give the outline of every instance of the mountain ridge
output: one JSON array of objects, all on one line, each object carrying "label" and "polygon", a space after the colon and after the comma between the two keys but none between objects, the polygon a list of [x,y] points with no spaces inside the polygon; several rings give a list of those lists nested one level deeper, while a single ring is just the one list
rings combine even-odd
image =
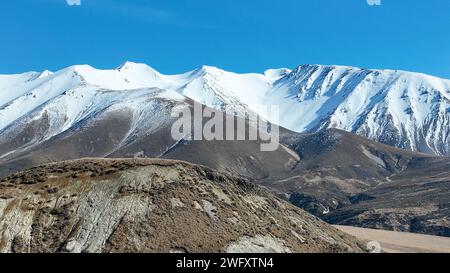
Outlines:
[{"label": "mountain ridge", "polygon": [[[231,111],[242,117],[249,112],[258,114],[264,118],[296,132],[315,132],[329,128],[336,128],[357,134],[379,142],[410,150],[445,155],[450,155],[450,81],[420,73],[391,70],[364,69],[346,66],[302,65],[293,70],[285,69],[276,69],[268,70],[263,73],[250,73],[240,74],[226,71],[215,67],[205,66],[185,73],[173,75],[165,75],[145,64],[126,62],[117,68],[110,70],[100,70],[88,65],[77,65],[68,67],[53,73],[48,71],[5,76],[0,76],[0,132],[12,124],[66,94],[72,91],[77,97],[94,96],[97,92],[134,90],[146,88],[155,88],[177,92],[181,95],[212,108]],[[280,119],[260,110],[263,105],[279,105]]]}]

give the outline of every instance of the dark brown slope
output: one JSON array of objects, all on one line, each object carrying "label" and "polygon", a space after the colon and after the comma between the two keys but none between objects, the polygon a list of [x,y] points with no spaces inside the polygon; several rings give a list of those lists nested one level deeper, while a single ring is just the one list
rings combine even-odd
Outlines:
[{"label": "dark brown slope", "polygon": [[303,208],[329,222],[335,224],[347,225],[431,234],[445,236],[450,236],[450,159],[402,150],[381,144],[341,131],[329,130],[317,134],[305,135],[286,134],[282,140],[302,157],[297,170],[300,174],[286,179],[262,182],[266,186],[282,190],[293,204]]},{"label": "dark brown slope", "polygon": [[41,166],[8,176],[0,182],[0,252],[363,252],[364,244],[328,225],[316,218],[244,180],[223,174],[208,168],[177,161],[138,159],[84,159]]},{"label": "dark brown slope", "polygon": [[416,158],[409,163],[408,169],[401,173],[390,177],[391,181],[378,186],[352,198],[352,204],[332,212],[323,218],[332,223],[365,227],[438,235],[450,237],[450,161],[433,158]]},{"label": "dark brown slope", "polygon": [[288,175],[295,167],[298,162],[298,158],[294,152],[291,152],[280,146],[276,151],[266,152],[260,152],[261,142],[257,141],[186,141],[176,146],[162,157],[167,158],[187,161],[208,166],[217,170],[251,178],[258,181],[264,179]]},{"label": "dark brown slope", "polygon": [[[174,140],[171,135],[171,128],[176,119],[170,116],[173,107],[188,107],[192,109],[194,102],[187,99],[183,103],[157,99],[152,100],[159,100],[159,107],[153,116],[146,117],[146,123],[139,125],[143,127],[158,120],[163,120],[157,127],[146,131],[133,128],[134,121],[131,109],[124,108],[119,110],[113,111],[106,110],[81,122],[74,128],[53,137],[36,145],[23,146],[26,148],[17,148],[16,141],[23,134],[33,132],[37,134],[38,127],[33,130],[28,127],[22,131],[18,131],[14,137],[0,137],[0,151],[5,153],[0,159],[0,177],[10,173],[42,164],[86,157],[113,158],[163,158],[183,160],[203,165],[233,174],[252,178],[257,180],[276,176],[283,176],[295,167],[298,161],[297,154],[284,147],[280,146],[275,152],[261,152],[261,141],[197,141]],[[203,123],[207,122],[208,118],[204,118]],[[249,125],[247,121],[247,135]]]},{"label": "dark brown slope", "polygon": [[[170,127],[175,120],[170,115],[172,107],[181,104],[153,97],[152,102],[157,102],[159,106],[154,116],[147,117],[150,127],[153,120],[162,119],[157,129],[140,131],[133,127],[134,121],[140,117],[133,116],[133,109],[124,107],[118,110],[111,110],[107,109],[83,120],[68,130],[56,135],[48,140],[30,141],[37,135],[37,131],[46,129],[41,127],[32,129],[28,126],[24,128],[17,128],[12,133],[0,135],[0,152],[4,153],[0,158],[0,177],[16,171],[51,162],[89,157],[157,157],[176,142],[170,136]],[[27,134],[28,138],[24,137],[24,143],[18,140]],[[21,146],[16,146],[18,141]]]},{"label": "dark brown slope", "polygon": [[287,177],[262,182],[271,187],[282,189],[282,192],[289,193],[292,202],[306,202],[310,199],[317,199],[318,203],[307,209],[319,216],[325,211],[350,204],[349,197],[356,195],[384,183],[389,183],[391,176],[405,171],[413,159],[433,159],[430,155],[411,152],[380,144],[355,135],[342,131],[332,129],[312,134],[300,134],[285,132],[281,138],[281,142],[297,153],[301,159],[295,170]]}]

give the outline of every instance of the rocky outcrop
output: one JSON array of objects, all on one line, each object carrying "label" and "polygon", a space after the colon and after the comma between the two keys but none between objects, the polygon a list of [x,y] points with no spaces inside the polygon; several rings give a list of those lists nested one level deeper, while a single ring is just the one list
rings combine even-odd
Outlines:
[{"label": "rocky outcrop", "polygon": [[0,252],[7,252],[359,252],[364,251],[364,244],[301,210],[275,197],[266,191],[241,179],[219,173],[208,168],[177,161],[141,159],[113,160],[101,159],[85,159],[41,166],[5,177],[0,183]]}]

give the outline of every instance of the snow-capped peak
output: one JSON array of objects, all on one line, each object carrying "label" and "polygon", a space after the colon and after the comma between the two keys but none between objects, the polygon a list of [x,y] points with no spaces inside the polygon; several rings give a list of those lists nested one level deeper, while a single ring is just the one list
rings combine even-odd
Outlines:
[{"label": "snow-capped peak", "polygon": [[45,70],[43,71],[37,75],[38,76],[33,79],[31,79],[29,80],[40,79],[53,75],[53,72],[52,72],[48,70]]},{"label": "snow-capped peak", "polygon": [[138,71],[143,72],[148,72],[156,74],[161,74],[154,69],[146,64],[142,63],[139,63],[127,61],[115,69],[121,72],[128,70]]},{"label": "snow-capped peak", "polygon": [[221,75],[228,72],[223,70],[216,67],[212,66],[203,65],[203,66],[196,69],[189,73],[191,76],[192,77],[201,77],[209,75]]}]

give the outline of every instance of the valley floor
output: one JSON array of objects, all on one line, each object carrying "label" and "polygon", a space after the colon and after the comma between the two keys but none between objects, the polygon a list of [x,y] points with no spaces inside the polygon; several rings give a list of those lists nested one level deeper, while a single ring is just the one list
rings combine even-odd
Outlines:
[{"label": "valley floor", "polygon": [[361,228],[346,226],[334,226],[337,228],[360,239],[368,241],[375,241],[380,244],[384,252],[393,253],[435,253],[439,252],[450,253],[450,238],[435,236],[410,233],[380,230]]}]

